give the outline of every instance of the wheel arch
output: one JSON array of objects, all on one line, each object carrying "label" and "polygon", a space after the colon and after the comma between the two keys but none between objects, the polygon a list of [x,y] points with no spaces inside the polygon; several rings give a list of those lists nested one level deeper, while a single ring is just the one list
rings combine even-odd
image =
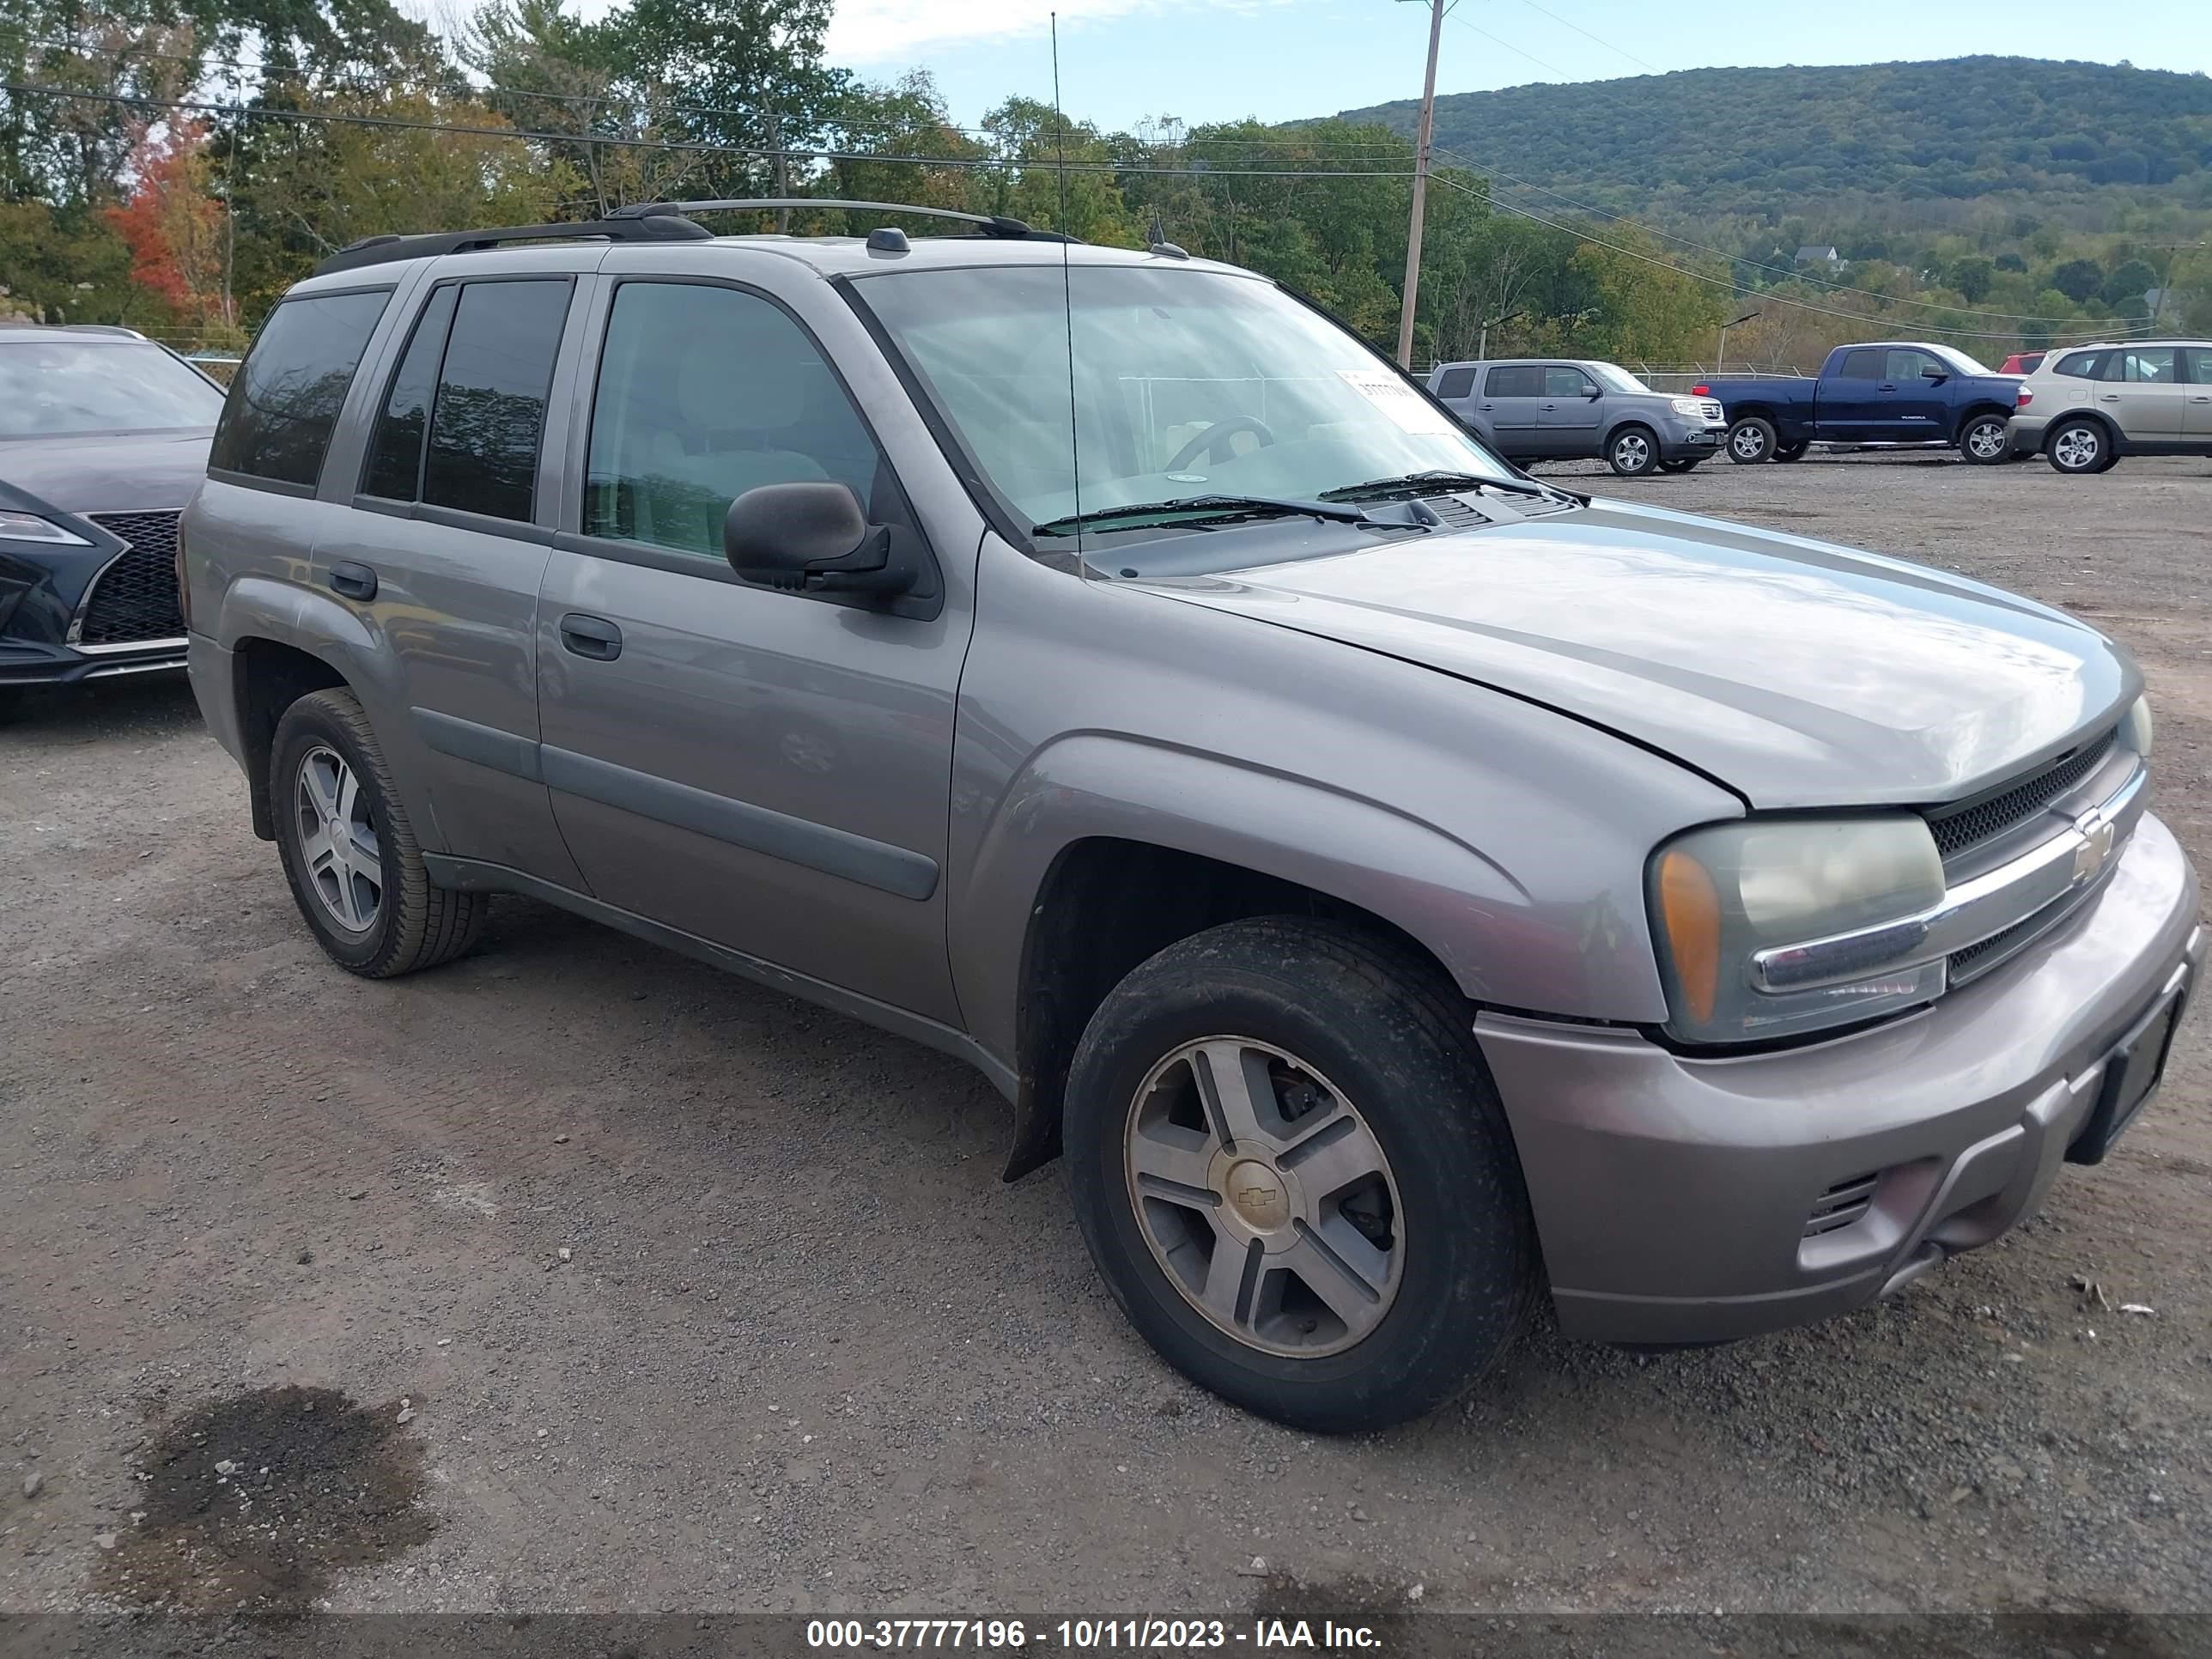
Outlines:
[{"label": "wheel arch", "polygon": [[1659,436],[1657,428],[1651,419],[1640,415],[1631,414],[1620,416],[1607,428],[1601,444],[1601,450],[1609,450],[1615,440],[1625,431],[1631,428],[1641,430],[1650,435],[1656,445]]},{"label": "wheel arch", "polygon": [[2039,448],[2047,454],[2050,439],[2067,424],[2083,422],[2093,423],[2100,428],[2115,455],[2126,453],[2127,441],[2116,422],[2102,410],[2087,407],[2067,410],[2052,416],[2045,426]]},{"label": "wheel arch", "polygon": [[233,696],[241,752],[240,760],[248,781],[252,830],[260,840],[275,841],[276,830],[269,776],[274,732],[285,711],[300,698],[318,690],[348,687],[346,678],[331,661],[288,641],[247,634],[236,636],[230,643]]}]

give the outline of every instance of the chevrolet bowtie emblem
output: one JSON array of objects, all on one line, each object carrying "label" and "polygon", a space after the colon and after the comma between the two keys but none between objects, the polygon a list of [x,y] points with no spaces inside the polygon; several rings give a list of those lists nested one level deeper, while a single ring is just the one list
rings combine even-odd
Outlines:
[{"label": "chevrolet bowtie emblem", "polygon": [[2075,855],[2073,878],[2077,884],[2095,878],[2112,853],[2116,837],[2116,825],[2100,811],[2092,811],[2076,820],[2076,827],[2085,839]]}]

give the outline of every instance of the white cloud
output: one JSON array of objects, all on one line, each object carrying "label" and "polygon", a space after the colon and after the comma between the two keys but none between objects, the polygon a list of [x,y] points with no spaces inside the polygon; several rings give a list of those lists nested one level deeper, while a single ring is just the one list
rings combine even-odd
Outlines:
[{"label": "white cloud", "polygon": [[[868,66],[912,59],[922,48],[982,41],[1041,38],[1048,33],[1053,11],[1058,10],[1063,36],[1089,22],[1105,21],[1133,14],[1164,12],[1171,9],[1162,0],[838,0],[828,34],[827,54],[835,62]],[[1193,4],[1251,9],[1256,0],[1182,0],[1172,9],[1186,12]]]}]

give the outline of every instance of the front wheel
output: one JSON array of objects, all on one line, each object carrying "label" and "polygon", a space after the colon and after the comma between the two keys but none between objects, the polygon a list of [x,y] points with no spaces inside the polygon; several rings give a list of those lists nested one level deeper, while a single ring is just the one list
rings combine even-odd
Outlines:
[{"label": "front wheel", "polygon": [[1961,430],[1958,445],[1963,459],[1970,464],[1986,465],[2003,463],[2009,456],[2009,440],[2006,417],[1990,414],[1975,416]]},{"label": "front wheel", "polygon": [[1727,441],[1728,452],[1732,461],[1743,465],[1757,464],[1770,459],[1775,450],[1777,435],[1773,425],[1763,416],[1753,416],[1740,418],[1730,427]]},{"label": "front wheel", "polygon": [[1451,986],[1425,964],[1352,928],[1307,919],[1266,918],[1228,923],[1170,946],[1131,972],[1091,1018],[1070,1069],[1065,1122],[1073,1206],[1096,1264],[1133,1324],[1174,1367],[1223,1397],[1267,1416],[1317,1432],[1370,1430],[1419,1415],[1461,1393],[1498,1358],[1526,1325],[1540,1261],[1527,1195],[1505,1118]]},{"label": "front wheel", "polygon": [[1650,429],[1639,426],[1629,426],[1614,434],[1607,443],[1607,459],[1613,471],[1620,477],[1639,477],[1651,472],[1660,464],[1657,440]]},{"label": "front wheel", "polygon": [[2116,459],[2104,428],[2094,420],[2081,419],[2063,422],[2049,434],[2046,442],[2046,457],[2052,468],[2063,474],[2080,475],[2105,471]]}]

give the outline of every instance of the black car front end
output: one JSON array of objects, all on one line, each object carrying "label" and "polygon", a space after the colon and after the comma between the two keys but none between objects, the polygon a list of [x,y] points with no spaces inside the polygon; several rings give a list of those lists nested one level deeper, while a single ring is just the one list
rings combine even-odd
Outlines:
[{"label": "black car front end", "polygon": [[186,642],[176,579],[176,536],[182,507],[74,514],[57,511],[0,483],[0,688],[69,683],[183,667]]}]

